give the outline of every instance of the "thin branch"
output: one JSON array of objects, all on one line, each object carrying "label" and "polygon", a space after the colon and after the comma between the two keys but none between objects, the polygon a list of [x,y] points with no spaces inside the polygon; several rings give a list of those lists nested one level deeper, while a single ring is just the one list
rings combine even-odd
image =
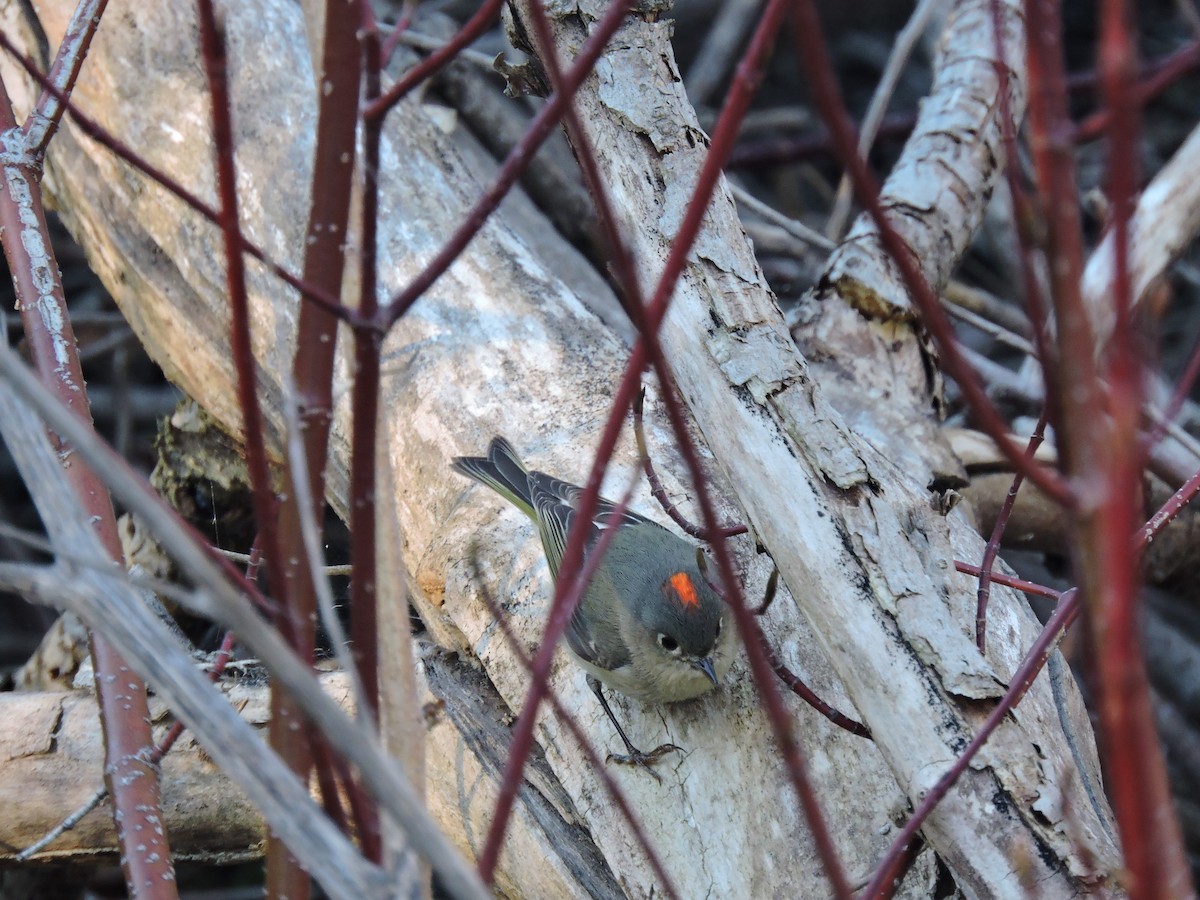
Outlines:
[{"label": "thin branch", "polygon": [[421,273],[383,307],[377,316],[379,329],[386,332],[449,267],[457,259],[531,162],[536,151],[548,137],[564,113],[569,98],[589,74],[614,33],[623,24],[625,15],[634,0],[616,0],[595,24],[573,64],[564,74],[561,89],[555,91],[530,123],[525,136],[513,149],[500,168],[491,184],[473,209],[464,217],[456,230]]},{"label": "thin branch", "polygon": [[[998,555],[1002,538],[1024,479],[1023,473],[1019,471],[1014,476],[1013,481],[995,521],[992,533],[989,537],[980,566],[979,586],[977,592],[976,631],[976,643],[981,653],[986,652],[986,615],[990,594],[993,565]],[[1026,447],[1026,458],[1031,464],[1044,439],[1047,417],[1044,409]]]},{"label": "thin branch", "polygon": [[[77,128],[85,135],[152,180],[211,223],[220,225],[221,215],[214,207],[186,188],[174,177],[150,163],[109,133],[93,119],[78,109],[71,100],[48,81],[47,77],[28,56],[20,51],[4,31],[0,30],[0,47],[10,54],[39,85],[59,101]],[[319,305],[340,319],[354,325],[358,320],[356,311],[344,307],[337,298],[305,282],[268,257],[263,249],[239,233],[239,244],[242,251],[249,254],[308,301]]]},{"label": "thin branch", "polygon": [[[621,418],[631,404],[645,364],[654,362],[653,339],[660,328],[717,183],[734,142],[738,128],[759,81],[762,66],[785,11],[785,3],[774,1],[768,5],[741,63],[712,138],[712,143],[650,302],[636,323],[642,332],[614,398],[610,418],[601,439],[581,503],[587,503],[598,491],[603,469],[614,448]],[[805,769],[802,756],[765,654],[756,651],[757,624],[740,591],[724,539],[712,544],[720,577],[740,632],[745,636],[751,670],[787,768],[787,772],[803,808],[835,896],[849,896],[849,888]],[[682,412],[670,391],[665,391],[664,400],[672,428],[695,488],[706,527],[715,535],[720,529],[705,478]],[[660,380],[671,383],[664,366],[659,369]]]},{"label": "thin branch", "polygon": [[459,52],[490,28],[497,17],[504,0],[487,0],[453,37],[420,63],[412,68],[385,93],[381,96],[377,94],[368,98],[363,113],[364,121],[378,121],[416,86],[431,77],[455,59]]},{"label": "thin branch", "polygon": [[[605,528],[585,559],[581,553],[596,510],[598,493],[581,497],[569,532],[543,637],[531,668],[532,680],[519,716],[512,730],[512,740],[487,836],[477,863],[478,874],[488,885],[492,883],[525,765],[532,747],[533,733],[539,707],[549,690],[548,675],[556,648],[618,529]],[[615,504],[612,519],[618,522],[628,505],[635,484],[632,480]]]},{"label": "thin branch", "polygon": [[[1060,596],[1060,592],[1039,584],[994,571],[990,575],[992,582],[1030,594],[1057,601]],[[956,571],[979,578],[983,572],[980,567],[963,561],[955,560]]]},{"label": "thin branch", "polygon": [[[665,895],[676,898],[678,894],[641,821],[634,812],[624,793],[578,723],[573,713],[565,707],[556,692],[547,683],[546,698],[556,715],[570,733],[600,779],[609,796],[625,820],[658,880]],[[536,678],[535,664],[525,651],[510,625],[504,612],[489,591],[480,571],[478,557],[472,551],[471,562],[475,582],[485,603],[521,666],[532,678]]]},{"label": "thin branch", "polygon": [[58,97],[68,97],[72,91],[96,30],[99,25],[108,0],[80,0],[68,23],[46,80],[56,88],[55,92],[44,91],[22,127],[24,143],[28,151],[39,159],[43,157],[50,142],[60,123],[65,108]]}]

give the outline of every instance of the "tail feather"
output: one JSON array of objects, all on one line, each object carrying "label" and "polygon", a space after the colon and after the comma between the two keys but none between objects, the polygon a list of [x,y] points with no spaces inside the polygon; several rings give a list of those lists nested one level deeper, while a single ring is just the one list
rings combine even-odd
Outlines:
[{"label": "tail feather", "polygon": [[505,438],[497,436],[490,443],[487,457],[458,457],[451,462],[455,470],[491,488],[511,502],[536,521],[536,516],[527,472],[515,450]]}]

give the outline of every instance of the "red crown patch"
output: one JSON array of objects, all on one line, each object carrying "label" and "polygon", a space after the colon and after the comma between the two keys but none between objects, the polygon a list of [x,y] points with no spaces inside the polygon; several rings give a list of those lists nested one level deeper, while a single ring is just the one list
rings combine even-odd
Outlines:
[{"label": "red crown patch", "polygon": [[699,598],[694,583],[686,572],[677,572],[670,577],[668,581],[678,597],[681,604],[687,609],[691,610],[699,607]]}]

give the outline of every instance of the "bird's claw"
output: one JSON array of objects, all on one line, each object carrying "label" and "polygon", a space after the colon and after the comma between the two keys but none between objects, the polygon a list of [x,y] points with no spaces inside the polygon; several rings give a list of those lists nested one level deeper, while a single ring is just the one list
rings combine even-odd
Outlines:
[{"label": "bird's claw", "polygon": [[619,764],[640,766],[661,782],[661,776],[651,767],[663,757],[672,752],[684,752],[683,748],[671,743],[665,743],[648,752],[644,752],[631,747],[629,754],[619,754],[609,753],[606,758],[606,762]]}]

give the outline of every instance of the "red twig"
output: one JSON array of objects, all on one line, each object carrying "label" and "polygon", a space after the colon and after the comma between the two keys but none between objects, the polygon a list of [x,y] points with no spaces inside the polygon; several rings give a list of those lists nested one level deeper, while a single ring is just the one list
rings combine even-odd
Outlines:
[{"label": "red twig", "polygon": [[565,111],[569,99],[589,73],[610,39],[622,22],[633,0],[615,0],[595,24],[574,63],[564,74],[562,88],[554,92],[531,122],[524,137],[511,151],[483,196],[463,220],[458,228],[426,267],[410,284],[379,311],[377,326],[384,332],[401,317],[408,309],[453,263],[503,199],[532,160],[535,152],[547,138]]},{"label": "red twig", "polygon": [[1200,470],[1181,486],[1138,532],[1136,539],[1138,553],[1188,505],[1200,494]]},{"label": "red twig", "polygon": [[[1108,478],[1108,497],[1097,515],[1083,522],[1082,537],[1095,543],[1084,547],[1082,563],[1097,562],[1096,577],[1086,590],[1106,772],[1126,865],[1132,876],[1131,897],[1187,896],[1193,893],[1187,855],[1174,813],[1146,675],[1139,624],[1139,570],[1135,536],[1144,460],[1138,434],[1141,417],[1143,373],[1139,356],[1139,336],[1132,320],[1133,298],[1129,259],[1129,225],[1134,211],[1137,182],[1138,100],[1134,91],[1135,50],[1131,33],[1132,9],[1122,0],[1107,0],[1102,4],[1100,68],[1103,91],[1110,111],[1108,185],[1115,266],[1112,287],[1117,322],[1110,345],[1108,412],[1112,415],[1112,434],[1094,458],[1098,464],[1091,476]],[[1072,439],[1096,436],[1072,434]]]},{"label": "red twig", "polygon": [[[312,181],[304,246],[304,282],[335,298],[339,294],[345,270],[345,250],[355,165],[357,116],[362,64],[357,24],[337,5],[324,6],[320,92]],[[292,370],[300,438],[307,471],[309,509],[299,508],[299,491],[291,489],[293,466],[284,466],[285,487],[280,512],[280,544],[287,549],[288,578],[296,588],[291,598],[294,619],[304,624],[298,630],[297,654],[311,659],[315,632],[316,602],[310,567],[300,522],[307,516],[319,533],[324,520],[325,474],[332,414],[337,318],[330,309],[311,303],[301,303]],[[356,699],[369,711],[375,711],[376,680],[374,664],[360,665],[359,678],[367,695]],[[374,640],[355,646],[356,654],[374,646]]]},{"label": "red twig", "polygon": [[[377,571],[376,489],[379,410],[381,336],[370,329],[354,327],[355,376],[352,391],[350,494],[351,561],[355,575],[351,585],[351,608],[352,650],[366,694],[362,701],[373,714],[378,711],[377,602],[375,579]],[[372,320],[377,309],[377,246],[379,167],[382,119],[363,121],[363,151],[361,165],[363,187],[360,224],[359,311],[365,320]],[[382,65],[380,39],[374,15],[369,2],[359,2],[358,7],[364,98],[368,103],[379,94]],[[378,817],[373,808],[361,800],[354,807],[359,814],[371,813],[363,823],[368,826],[364,848],[375,855],[367,857],[379,861],[381,852]],[[353,125],[346,136],[352,148],[354,140]]]},{"label": "red twig", "polygon": [[233,137],[224,40],[211,0],[197,0],[202,51],[210,89],[219,202],[219,221],[225,240],[227,285],[231,316],[230,332],[231,352],[237,374],[238,399],[243,418],[244,444],[252,491],[252,502],[273,590],[286,596],[287,587],[278,536],[274,529],[277,515],[277,502],[272,487],[266,451],[262,415],[257,394],[257,364],[253,355],[244,262],[240,247],[240,231],[233,146]]},{"label": "red twig", "polygon": [[[712,545],[721,579],[738,627],[746,642],[748,662],[791,781],[803,810],[835,898],[850,897],[849,885],[805,769],[802,754],[765,655],[752,649],[760,639],[761,632],[740,590],[726,543],[722,538]],[[755,65],[775,36],[786,4],[772,2],[764,12],[760,25],[738,68],[738,73],[713,136],[711,148],[660,279],[647,319],[647,329],[658,329],[694,239],[699,230],[712,191],[734,139],[736,124],[741,120],[761,70]],[[668,401],[667,409],[680,449],[697,490],[697,498],[706,528],[712,533],[719,533],[720,527],[698,457],[690,441],[682,410]],[[620,394],[631,400],[636,378],[633,363],[639,360],[639,349],[645,347],[642,339],[635,351]]]},{"label": "red twig", "polygon": [[[1017,472],[994,524],[993,530],[986,545],[981,563],[977,595],[976,626],[976,642],[981,654],[986,651],[986,614],[989,601],[994,562],[998,555],[1003,534],[1015,505],[1018,493],[1024,481],[1023,472]],[[1026,457],[1031,463],[1043,441],[1047,415],[1044,409],[1026,448]]]},{"label": "red twig", "polygon": [[822,699],[797,675],[790,670],[774,653],[768,645],[764,647],[769,656],[769,663],[777,676],[791,691],[835,725],[851,733],[868,739],[872,738],[870,730],[866,725],[849,717]]},{"label": "red twig", "polygon": [[[340,7],[324,7],[322,57],[318,64],[321,80],[311,194],[304,250],[304,281],[335,297],[340,290],[345,270],[345,245],[355,165],[359,94],[363,62],[357,25]],[[330,310],[308,302],[301,305],[293,363],[299,433],[306,470],[307,494],[292,487],[293,466],[285,466],[285,487],[280,505],[279,546],[286,549],[285,564],[290,585],[289,613],[294,626],[289,637],[298,656],[312,662],[315,643],[316,591],[311,575],[314,570],[302,533],[305,517],[320,531],[324,518],[325,473],[331,423],[337,320]],[[339,796],[346,793],[365,857],[378,864],[381,852],[377,811],[354,779],[345,761],[334,754],[322,734],[308,727],[303,731],[308,741],[291,740],[289,732],[300,713],[290,697],[273,695],[272,740],[293,770],[304,776],[315,763],[323,803],[330,817],[343,831],[351,832]],[[352,623],[372,637],[351,643],[362,693],[356,700],[364,716],[373,717],[378,694],[373,596],[352,609]],[[281,879],[301,878],[294,866],[280,867],[276,876]],[[373,560],[355,572],[373,572]],[[309,508],[301,507],[300,496],[311,497]],[[286,859],[281,846],[271,844],[278,857]],[[363,541],[373,549],[373,539],[368,536]],[[370,577],[362,577],[362,584],[372,585]]]},{"label": "red twig", "polygon": [[[783,3],[771,4],[741,66],[740,72],[713,139],[713,144],[651,304],[644,317],[642,332],[651,336],[656,335],[695,236],[739,122],[747,106],[772,37],[782,17]],[[765,656],[750,650],[751,669],[763,697],[787,766],[810,822],[815,839],[838,896],[850,896],[836,854],[803,771],[803,765]],[[580,518],[586,520],[595,501],[605,465],[613,450],[625,410],[629,407],[649,355],[646,336],[638,341],[616,398],[580,503]],[[706,521],[715,534],[718,528],[705,480],[677,403],[667,402],[668,412],[697,490]],[[738,589],[732,563],[722,540],[713,545],[723,583],[729,585],[733,610],[743,634],[758,634],[757,627]],[[569,540],[560,572],[571,572],[578,564],[580,550]],[[545,641],[551,644],[561,632],[548,626]],[[509,788],[508,772],[519,773],[522,763],[512,764],[511,758],[504,788]],[[528,752],[514,740],[513,755]],[[497,819],[508,812],[498,806]],[[556,615],[552,609],[551,626]],[[528,699],[525,712],[530,710]]]},{"label": "red twig", "polygon": [[[301,547],[284,545],[279,527],[279,504],[272,485],[261,409],[257,392],[258,368],[253,351],[244,259],[241,248],[233,132],[223,23],[218,23],[212,0],[196,0],[202,54],[209,86],[220,220],[226,255],[226,281],[230,310],[230,350],[237,376],[236,387],[244,434],[244,447],[251,486],[251,501],[265,555],[272,592],[279,597],[282,614],[274,623],[294,648],[303,648],[308,625],[296,608],[297,584],[290,578],[288,561],[306,558]],[[312,762],[309,730],[292,728],[295,712],[283,691],[272,691],[272,716],[269,728],[273,745],[294,772],[306,781]],[[266,890],[269,896],[308,897],[311,886],[306,872],[293,860],[284,844],[273,836],[268,839],[266,867]],[[324,766],[318,777],[324,793],[332,788],[332,779]],[[327,812],[336,813],[336,795],[325,797]],[[307,578],[307,568],[297,576]]]},{"label": "red twig", "polygon": [[[653,495],[667,515],[686,533],[695,538],[706,541],[710,540],[708,532],[689,521],[671,500],[662,484],[654,467],[645,436],[643,413],[645,391],[641,390],[633,405],[633,422],[635,436],[643,469],[646,475]],[[747,534],[749,530],[746,525],[723,525],[720,533],[726,538]]]},{"label": "red twig", "polygon": [[390,61],[395,50],[401,38],[410,26],[418,4],[421,0],[405,0],[400,16],[392,28],[391,32],[382,44],[380,52],[382,66],[386,67]]},{"label": "red twig", "polygon": [[[357,23],[335,4],[324,7],[321,71],[322,90],[318,92],[318,123],[305,251],[304,281],[336,297],[340,290],[345,270],[345,246],[355,164],[359,93],[364,63]],[[299,493],[287,485],[281,508],[281,544],[289,548],[288,565],[295,587],[291,600],[293,618],[303,624],[295,635],[297,653],[311,661],[315,642],[316,596],[302,530],[302,519],[307,515],[319,530],[324,518],[325,473],[333,403],[332,399],[337,320],[331,311],[307,302],[301,307],[293,365],[300,432],[312,506],[308,509],[299,508]],[[335,755],[322,734],[309,729],[323,800],[332,820],[346,832],[350,830],[339,800],[339,782],[347,796],[365,858],[378,864],[382,855],[377,809],[354,778],[345,760]],[[372,591],[365,601],[352,606],[352,652],[362,693],[357,699],[364,716],[373,717],[377,709],[376,618]],[[290,700],[279,699],[287,708],[280,731],[299,713]],[[374,584],[369,575],[354,581],[355,587]],[[373,558],[354,572],[374,572]],[[373,536],[367,535],[362,543],[374,550]],[[288,479],[294,467],[287,466]]]},{"label": "red twig", "polygon": [[[555,649],[617,529],[605,529],[585,561],[583,555],[585,539],[596,510],[598,491],[589,490],[580,498],[575,519],[569,532],[542,641],[531,667],[532,680],[519,716],[512,730],[512,740],[487,837],[477,863],[480,876],[486,884],[491,884],[525,765],[533,744],[533,730],[541,702],[549,689],[548,676]],[[613,518],[617,520],[627,507],[633,484],[617,502]]]},{"label": "red twig", "polygon": [[[655,363],[661,380],[668,386],[673,382],[656,349],[656,337],[729,151],[761,76],[762,66],[780,25],[786,6],[782,1],[769,3],[741,62],[712,138],[711,146],[680,227],[671,247],[651,303],[634,321],[641,334],[612,404],[613,409],[586,486],[585,499],[596,495],[606,462],[611,456],[621,420],[640,384],[640,375],[647,362]],[[803,808],[835,896],[849,897],[849,888],[815,796],[805,774],[803,760],[765,654],[757,651],[759,629],[742,596],[724,540],[717,540],[712,546],[729,603],[747,644],[750,667],[794,788]],[[664,391],[664,401],[680,450],[696,489],[705,524],[713,535],[720,530],[700,462],[690,439],[682,410],[669,388]],[[636,278],[623,278],[622,284],[636,285]]]},{"label": "red twig", "polygon": [[1191,396],[1191,391],[1200,375],[1200,339],[1194,345],[1183,371],[1178,379],[1167,404],[1162,413],[1161,419],[1147,434],[1144,440],[1142,452],[1148,455],[1153,447],[1157,445],[1166,433],[1172,421],[1176,418],[1184,403]]},{"label": "red twig", "polygon": [[[827,128],[816,133],[789,138],[775,138],[756,140],[739,146],[731,153],[728,165],[729,169],[744,169],[798,162],[815,157],[836,154],[836,147]],[[915,127],[917,116],[914,112],[899,112],[885,115],[876,133],[876,144],[888,139],[897,140],[907,139]]]},{"label": "red twig", "polygon": [[[761,634],[764,651],[774,672],[790,691],[798,696],[834,724],[858,736],[872,739],[870,729],[865,725],[847,716],[823,700],[797,675],[790,670],[779,658],[765,638],[765,634]],[[768,581],[763,602],[751,612],[756,617],[764,616],[775,598],[779,574],[779,569],[774,569]]]},{"label": "red twig", "polygon": [[[491,27],[503,4],[501,0],[486,0],[470,19],[439,49],[414,66],[382,96],[377,93],[369,97],[364,112],[364,121],[381,120],[391,108],[416,86],[434,75],[454,59],[458,53]],[[381,57],[381,61],[389,56],[394,46],[394,40],[390,40]],[[398,25],[393,37],[397,39],[402,28]]]},{"label": "red twig", "polygon": [[[1058,600],[1059,592],[1039,584],[1010,576],[1003,573],[992,571],[990,577],[992,582],[1024,592],[1049,599]],[[983,570],[979,566],[956,560],[955,562],[956,570],[962,573],[979,578]]]},{"label": "red twig", "polygon": [[[356,537],[351,549],[355,577],[352,586],[352,602],[355,650],[356,656],[367,652],[358,643],[375,645],[375,601],[374,574],[376,570],[375,537],[375,489],[381,338],[373,332],[358,327],[354,329],[356,371],[352,398],[354,413],[353,419],[351,481],[351,531]],[[364,117],[362,170],[363,196],[360,220],[361,246],[359,261],[359,311],[367,322],[374,318],[378,306],[377,237],[379,198],[379,167],[382,120]],[[359,10],[362,45],[365,100],[369,105],[379,94],[382,60],[378,29],[369,3],[360,2]],[[363,672],[364,684],[375,685],[374,656],[371,652],[371,673]],[[372,692],[369,702],[375,707],[377,699]]]},{"label": "red twig", "polygon": [[[1194,41],[1145,67],[1141,80],[1134,89],[1138,106],[1144,105],[1158,96],[1183,77],[1200,69],[1200,41]],[[1076,126],[1075,141],[1081,143],[1101,137],[1111,126],[1111,110],[1103,109],[1090,115]]]}]

